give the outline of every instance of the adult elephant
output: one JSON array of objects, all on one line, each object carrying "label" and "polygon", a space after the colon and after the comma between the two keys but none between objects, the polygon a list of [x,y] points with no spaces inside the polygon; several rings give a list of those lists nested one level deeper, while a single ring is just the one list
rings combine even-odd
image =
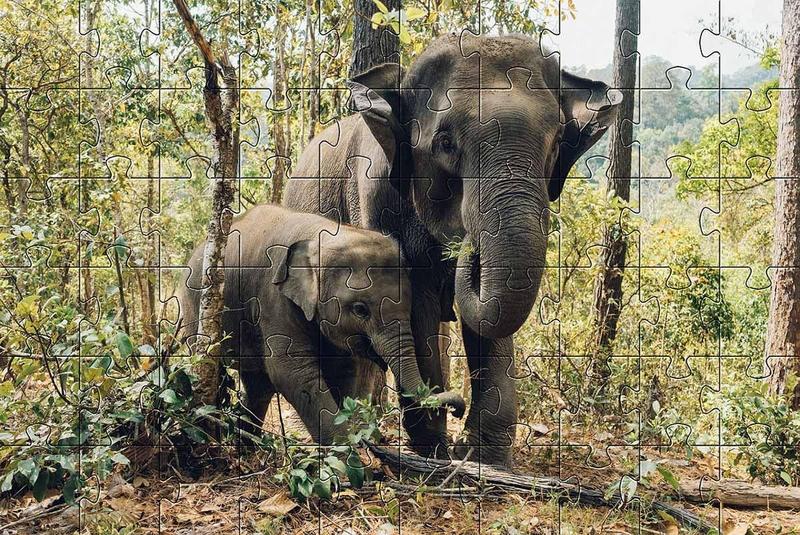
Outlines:
[{"label": "adult elephant", "polygon": [[[394,235],[412,266],[412,329],[422,378],[442,387],[442,373],[437,340],[440,321],[454,321],[453,302],[458,306],[472,389],[471,404],[459,455],[471,450],[482,463],[509,464],[518,407],[515,389],[512,336],[530,316],[545,265],[548,225],[548,202],[557,200],[571,166],[610,126],[617,102],[609,98],[607,85],[560,71],[557,55],[544,56],[538,41],[525,36],[475,36],[468,34],[444,36],[431,44],[405,74],[398,64],[381,64],[350,81],[352,107],[359,111],[320,133],[305,150],[285,191],[285,205]],[[408,412],[403,419],[413,448],[424,454],[447,455],[446,415],[431,418]],[[448,259],[443,246],[458,237],[462,243],[456,260]]]}]

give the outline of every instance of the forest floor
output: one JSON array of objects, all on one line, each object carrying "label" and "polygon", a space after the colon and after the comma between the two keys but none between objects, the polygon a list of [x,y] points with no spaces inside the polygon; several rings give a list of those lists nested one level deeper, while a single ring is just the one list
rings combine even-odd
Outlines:
[{"label": "forest floor", "polygon": [[[578,534],[688,533],[668,520],[653,517],[636,499],[623,510],[580,506],[544,497],[513,495],[489,498],[446,498],[420,491],[402,495],[377,481],[358,490],[342,489],[329,501],[311,500],[301,503],[290,498],[286,485],[275,480],[276,460],[259,453],[239,457],[234,449],[218,452],[214,461],[203,461],[195,467],[196,478],[173,468],[173,458],[159,458],[162,469],[151,468],[136,474],[114,474],[102,483],[92,482],[79,506],[66,507],[55,492],[38,504],[29,493],[0,503],[0,535],[31,533],[114,535],[169,533],[180,535],[211,533],[218,535],[249,533],[271,534],[435,534]],[[680,481],[700,478],[714,470],[718,463],[713,455],[695,454],[689,461],[673,452],[631,449],[595,455],[596,449],[529,444],[514,448],[515,473],[572,478],[583,485],[603,490],[626,474],[631,460],[642,456],[666,466]],[[701,506],[672,502],[719,526],[723,535],[754,533],[800,533],[800,512],[726,509],[717,504]],[[670,500],[670,487],[663,480],[645,487],[639,486],[640,499]],[[291,417],[286,417],[286,427],[295,428]],[[278,425],[274,418],[267,422],[267,427]],[[419,483],[406,479],[408,486]],[[461,423],[453,423],[454,433]]]}]

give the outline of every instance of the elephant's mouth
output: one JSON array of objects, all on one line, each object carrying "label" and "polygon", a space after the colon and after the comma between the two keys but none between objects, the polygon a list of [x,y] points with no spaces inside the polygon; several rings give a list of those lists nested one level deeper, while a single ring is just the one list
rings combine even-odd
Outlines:
[{"label": "elephant's mouth", "polygon": [[384,373],[388,370],[388,365],[384,358],[381,357],[375,349],[373,345],[370,342],[365,353],[366,360],[370,361],[378,365]]}]

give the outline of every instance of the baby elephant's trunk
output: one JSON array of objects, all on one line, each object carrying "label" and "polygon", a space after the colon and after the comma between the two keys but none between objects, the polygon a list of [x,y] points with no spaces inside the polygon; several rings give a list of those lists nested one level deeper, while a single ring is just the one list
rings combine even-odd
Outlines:
[{"label": "baby elephant's trunk", "polygon": [[[382,330],[372,341],[374,349],[392,371],[396,380],[399,395],[414,397],[423,390],[424,383],[421,378],[415,352],[413,337],[411,333],[410,322],[395,322]],[[448,391],[432,395],[439,400],[442,406],[452,408],[455,416],[460,419],[464,414],[466,405],[462,397],[454,392]]]}]

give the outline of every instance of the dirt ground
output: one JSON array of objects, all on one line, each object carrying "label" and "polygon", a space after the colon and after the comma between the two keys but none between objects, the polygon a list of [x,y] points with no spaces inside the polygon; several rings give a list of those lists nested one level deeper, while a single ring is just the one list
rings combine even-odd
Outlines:
[{"label": "dirt ground", "polygon": [[[275,480],[276,461],[257,454],[241,456],[233,449],[221,452],[215,461],[204,461],[197,480],[172,468],[169,458],[160,459],[161,468],[152,468],[137,474],[115,474],[102,484],[91,482],[79,506],[65,507],[55,493],[38,504],[29,493],[0,503],[0,535],[35,533],[109,535],[168,533],[183,535],[209,533],[216,535],[251,533],[267,534],[435,534],[569,534],[688,533],[667,519],[652,517],[637,499],[624,510],[579,506],[545,497],[510,495],[490,499],[470,496],[441,497],[423,492],[399,493],[379,481],[357,491],[344,487],[329,501],[312,500],[302,503],[291,499],[285,486]],[[719,460],[713,455],[696,455],[688,462],[680,452],[597,447],[592,441],[602,437],[586,437],[586,447],[554,448],[545,435],[538,438],[520,437],[515,452],[515,472],[568,479],[602,490],[629,472],[630,463],[642,457],[663,463],[681,481],[714,474]],[[701,516],[724,534],[766,533],[771,534],[800,533],[800,511],[732,510],[718,504],[700,506],[677,504]],[[668,496],[671,488],[662,481],[641,490],[642,499]],[[289,433],[303,434],[290,410],[283,409],[285,427]],[[272,410],[267,427],[280,425]],[[404,480],[408,486],[420,485],[418,481]],[[391,430],[384,430],[384,436],[391,436]]]}]

